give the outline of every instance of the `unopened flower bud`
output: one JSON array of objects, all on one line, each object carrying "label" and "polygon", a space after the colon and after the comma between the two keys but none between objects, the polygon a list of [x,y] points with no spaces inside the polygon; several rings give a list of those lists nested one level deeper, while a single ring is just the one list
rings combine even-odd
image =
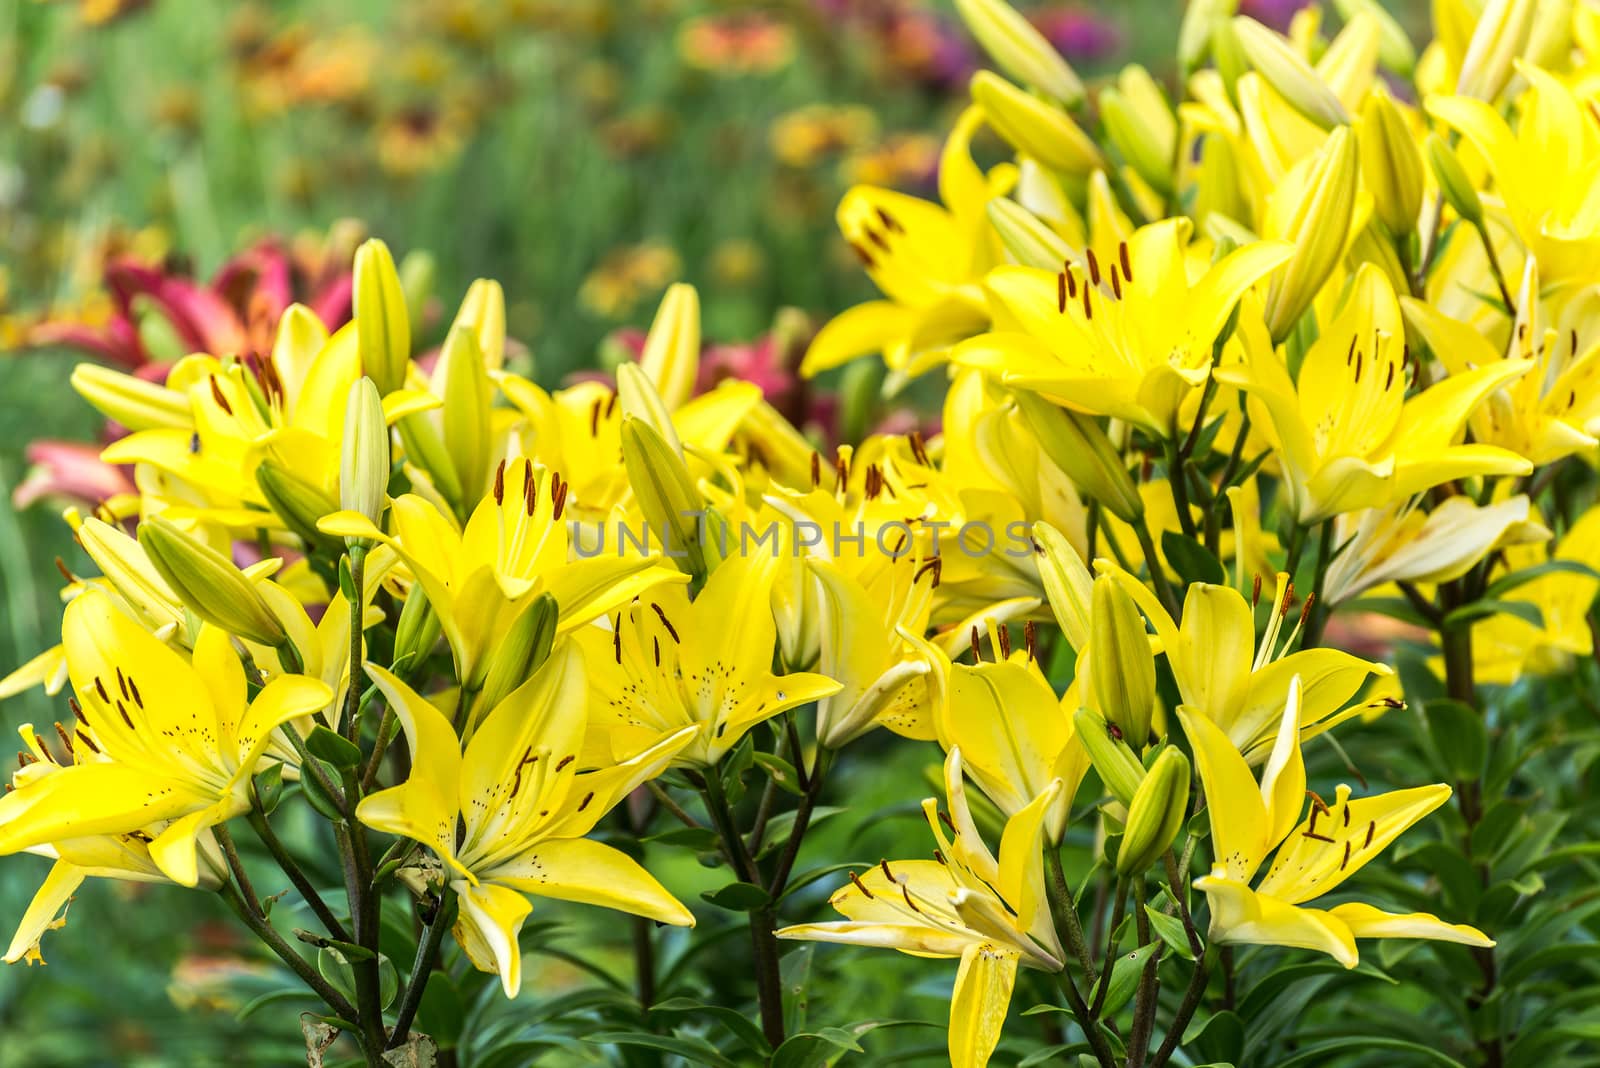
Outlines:
[{"label": "unopened flower bud", "polygon": [[1045,37],[1025,18],[1003,0],[954,0],[957,11],[970,31],[992,60],[1007,74],[1066,107],[1074,107],[1084,96],[1084,87],[1078,76]]},{"label": "unopened flower bud", "polygon": [[1100,113],[1108,135],[1124,159],[1150,187],[1163,196],[1169,196],[1174,186],[1173,168],[1178,133],[1177,120],[1159,85],[1143,67],[1131,64],[1118,75],[1117,87],[1107,87],[1099,97]]},{"label": "unopened flower bud", "polygon": [[252,583],[231,560],[158,516],[139,525],[138,540],[151,562],[181,603],[201,619],[233,634],[262,645],[278,647],[288,640],[285,630]]},{"label": "unopened flower bud", "polygon": [[1477,22],[1463,59],[1456,89],[1456,93],[1492,103],[1507,86],[1513,74],[1515,61],[1528,45],[1539,0],[1489,0]]},{"label": "unopened flower bud", "polygon": [[1060,532],[1043,521],[1032,524],[1032,536],[1039,550],[1036,562],[1048,603],[1069,645],[1077,652],[1087,648],[1091,626],[1094,581],[1077,551]]},{"label": "unopened flower bud", "polygon": [[485,367],[492,371],[501,369],[504,363],[506,339],[505,303],[503,290],[499,282],[488,279],[477,279],[471,285],[461,303],[451,328],[464,327],[472,331],[478,343]]},{"label": "unopened flower bud", "polygon": [[1108,574],[1095,579],[1092,589],[1092,623],[1089,635],[1089,702],[1107,721],[1120,729],[1124,739],[1137,753],[1148,741],[1155,696],[1154,663],[1142,615],[1128,593]]},{"label": "unopened flower bud", "polygon": [[1129,803],[1123,839],[1117,854],[1116,867],[1119,876],[1131,876],[1141,873],[1155,863],[1171,845],[1183,824],[1187,811],[1191,779],[1189,762],[1179,749],[1167,745],[1155,759]]},{"label": "unopened flower bud", "polygon": [[654,385],[668,411],[679,409],[692,396],[698,371],[700,348],[700,305],[696,288],[679,282],[669,287],[662,300],[645,341],[638,365]]},{"label": "unopened flower bud", "polygon": [[375,382],[381,396],[400,389],[405,381],[411,350],[411,327],[406,299],[392,255],[382,240],[370,239],[359,247],[355,255],[353,301],[361,363],[364,373]]},{"label": "unopened flower bud", "polygon": [[1239,16],[1233,19],[1234,33],[1250,64],[1273,89],[1296,110],[1324,130],[1349,123],[1349,116],[1336,94],[1282,36],[1251,18]]},{"label": "unopened flower bud", "polygon": [[1180,71],[1185,79],[1204,63],[1216,26],[1225,23],[1237,10],[1237,0],[1189,0],[1185,7],[1179,31],[1178,56]]},{"label": "unopened flower bud", "polygon": [[1483,225],[1484,214],[1482,204],[1477,191],[1468,177],[1459,159],[1446,141],[1437,134],[1430,134],[1425,143],[1428,162],[1445,200],[1461,218],[1476,227]]},{"label": "unopened flower bud", "polygon": [[1400,24],[1378,0],[1334,0],[1339,15],[1347,24],[1360,15],[1371,16],[1379,30],[1379,58],[1382,65],[1392,71],[1405,77],[1410,77],[1417,59],[1415,48],[1405,30]]},{"label": "unopened flower bud", "polygon": [[1292,206],[1283,237],[1295,243],[1295,253],[1285,265],[1273,274],[1266,302],[1267,322],[1274,341],[1281,341],[1292,330],[1343,255],[1357,196],[1359,171],[1355,140],[1346,126],[1335,130],[1311,161],[1303,194]]},{"label": "unopened flower bud", "polygon": [[1015,262],[1021,265],[1047,270],[1059,270],[1062,263],[1074,255],[1069,245],[1037,216],[1009,198],[997,197],[989,201],[986,208],[989,220],[1004,247]]},{"label": "unopened flower bud", "polygon": [[360,513],[376,525],[381,522],[390,470],[389,434],[378,389],[370,378],[362,377],[353,384],[348,395],[341,455],[340,488],[340,509]]},{"label": "unopened flower bud", "polygon": [[190,429],[194,425],[190,399],[185,393],[95,364],[83,363],[74,368],[70,378],[71,385],[87,402],[104,416],[134,431],[154,429]]},{"label": "unopened flower bud", "polygon": [[488,666],[476,707],[484,713],[491,710],[542,666],[548,657],[555,638],[559,612],[555,598],[545,592],[527,604],[512,623],[496,647]]},{"label": "unopened flower bud", "polygon": [[256,482],[270,508],[284,523],[288,529],[309,545],[328,544],[330,539],[318,531],[317,522],[323,517],[339,510],[339,505],[320,489],[287,469],[271,461],[263,461],[256,468]]},{"label": "unopened flower bud", "polygon": [[95,563],[106,580],[153,630],[183,623],[183,613],[178,597],[152,563],[146,550],[120,528],[94,518],[82,519],[75,510],[68,510],[67,519],[74,529],[75,539]]},{"label": "unopened flower bud", "polygon": [[1061,469],[1081,492],[1097,500],[1120,519],[1132,523],[1143,514],[1143,502],[1120,455],[1094,417],[1059,407],[1029,392],[1019,390],[1013,395],[1017,407],[1045,455]]},{"label": "unopened flower bud", "polygon": [[1397,105],[1381,86],[1374,89],[1365,101],[1357,130],[1361,170],[1380,218],[1396,237],[1405,237],[1416,228],[1423,191],[1423,165],[1418,147]]},{"label": "unopened flower bud", "polygon": [[414,584],[403,602],[395,633],[393,662],[397,673],[408,671],[431,653],[441,633],[441,622],[420,584]]},{"label": "unopened flower bud", "polygon": [[621,443],[624,463],[639,509],[650,529],[662,535],[663,553],[687,573],[702,577],[707,573],[705,557],[700,538],[701,520],[705,503],[681,455],[644,419],[625,415],[621,427]]},{"label": "unopened flower bud", "polygon": [[971,79],[970,90],[973,101],[982,108],[987,121],[1000,136],[1018,151],[1059,172],[1075,175],[1086,175],[1104,166],[1103,156],[1091,138],[1060,108],[1022,90],[991,72],[979,71]]},{"label": "unopened flower bud", "polygon": [[453,326],[442,347],[433,378],[434,392],[443,398],[441,418],[443,446],[453,467],[465,501],[474,503],[486,490],[491,466],[491,411],[493,390],[475,332],[466,326]]},{"label": "unopened flower bud", "polygon": [[1146,774],[1144,767],[1120,736],[1120,730],[1091,709],[1081,708],[1075,714],[1076,736],[1080,739],[1105,787],[1122,804],[1127,805],[1131,803]]}]

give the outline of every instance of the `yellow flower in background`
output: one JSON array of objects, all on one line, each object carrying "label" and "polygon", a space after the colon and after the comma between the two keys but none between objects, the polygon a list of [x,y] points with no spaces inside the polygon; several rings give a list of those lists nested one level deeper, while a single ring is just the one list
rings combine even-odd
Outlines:
[{"label": "yellow flower in background", "polygon": [[787,927],[777,932],[780,938],[892,948],[914,956],[960,958],[951,1005],[949,1052],[954,1068],[983,1068],[998,1043],[1019,965],[1051,972],[1061,971],[1065,955],[1055,936],[1045,895],[1043,849],[1045,817],[1063,786],[1051,781],[1040,795],[1005,823],[998,860],[978,835],[966,802],[961,750],[951,750],[945,764],[949,835],[935,798],[926,799],[922,806],[939,847],[933,860],[883,861],[835,893],[829,903],[848,919]]},{"label": "yellow flower in background", "polygon": [[584,752],[597,762],[635,751],[663,737],[688,732],[674,759],[679,764],[712,766],[754,726],[791,708],[824,698],[840,689],[837,681],[811,673],[774,674],[771,668],[777,637],[770,597],[779,562],[772,552],[758,548],[747,555],[732,555],[715,569],[704,587],[692,600],[681,584],[659,585],[645,590],[611,620],[611,628],[588,627],[577,636],[588,661],[593,713]]},{"label": "yellow flower in background", "polygon": [[837,316],[818,333],[802,362],[801,373],[809,377],[869,353],[881,353],[891,371],[910,377],[940,361],[949,345],[983,326],[989,313],[978,283],[995,256],[986,228],[985,205],[991,197],[1003,193],[1013,179],[1013,169],[1002,166],[985,175],[970,157],[970,140],[984,119],[980,110],[971,107],[963,113],[944,148],[939,167],[940,205],[878,187],[855,186],[841,200],[837,214],[840,230],[885,298],[859,305]]},{"label": "yellow flower in background", "polygon": [[1478,475],[1528,474],[1533,465],[1512,452],[1489,445],[1455,443],[1470,415],[1494,390],[1531,369],[1531,360],[1503,360],[1446,378],[1411,397],[1406,392],[1418,370],[1407,349],[1399,305],[1385,275],[1370,264],[1359,268],[1343,305],[1307,353],[1294,381],[1254,314],[1240,315],[1245,362],[1217,368],[1217,380],[1247,392],[1258,423],[1272,427],[1288,496],[1300,523],[1311,523],[1344,512],[1387,505],[1449,480]]},{"label": "yellow flower in background", "polygon": [[105,593],[89,590],[68,605],[62,628],[67,665],[91,741],[85,743],[105,758],[60,769],[0,798],[0,853],[10,853],[66,839],[131,833],[163,819],[171,821],[149,844],[151,860],[166,877],[189,887],[198,884],[198,841],[212,827],[249,810],[249,779],[277,727],[321,709],[333,695],[322,681],[296,675],[279,676],[248,701],[245,671],[226,634],[210,626],[202,627],[191,664],[120,611]]},{"label": "yellow flower in background", "polygon": [[704,16],[687,20],[678,31],[677,40],[679,54],[687,64],[698,69],[729,76],[771,73],[784,67],[792,60],[795,47],[792,28],[778,19],[759,13]]},{"label": "yellow flower in background", "polygon": [[606,319],[617,319],[626,315],[650,294],[661,290],[682,272],[682,258],[669,246],[659,242],[647,242],[612,249],[585,278],[576,297],[580,305],[593,314]]},{"label": "yellow flower in background", "polygon": [[1530,85],[1517,101],[1519,115],[1515,130],[1490,103],[1468,96],[1434,97],[1425,104],[1431,115],[1459,132],[1486,163],[1494,181],[1494,189],[1521,243],[1538,261],[1543,274],[1552,282],[1594,282],[1600,251],[1600,192],[1589,177],[1600,165],[1600,128],[1590,111],[1594,102],[1582,99],[1549,72],[1521,62],[1516,70]]},{"label": "yellow flower in background", "polygon": [[1508,612],[1500,612],[1472,624],[1474,672],[1480,682],[1509,684],[1526,675],[1545,675],[1569,670],[1573,658],[1592,655],[1594,637],[1588,612],[1600,588],[1595,569],[1600,557],[1600,508],[1592,507],[1557,540],[1553,552],[1543,544],[1515,546],[1506,550],[1507,572],[1551,562],[1562,562],[1568,569],[1541,575],[1504,594],[1505,600],[1537,610],[1537,620]]},{"label": "yellow flower in background", "polygon": [[1188,220],[1172,219],[1141,228],[1103,260],[1092,249],[1057,273],[1028,267],[998,267],[983,282],[992,300],[996,333],[980,335],[958,346],[951,358],[959,365],[983,369],[1011,387],[1036,392],[1053,401],[1081,411],[1124,419],[1163,437],[1176,433],[1176,413],[1188,391],[1204,383],[1210,374],[1214,346],[1242,293],[1286,260],[1293,250],[1284,243],[1256,243],[1232,252],[1209,266],[1190,253]]},{"label": "yellow flower in background", "polygon": [[[1332,806],[1313,796],[1307,819],[1299,820],[1308,793],[1298,734],[1300,687],[1297,679],[1289,688],[1272,748],[1258,782],[1227,736],[1208,717],[1180,707],[1179,716],[1193,746],[1207,802],[1215,860],[1211,873],[1195,880],[1194,886],[1206,894],[1211,907],[1210,936],[1213,941],[1289,946],[1324,951],[1350,969],[1358,964],[1356,938],[1423,938],[1487,947],[1495,943],[1473,927],[1448,924],[1427,913],[1393,914],[1357,900],[1320,911],[1303,905],[1336,889],[1410,827],[1450,798],[1450,787],[1439,785],[1403,790],[1352,800],[1349,786],[1339,786]],[[1267,875],[1254,879],[1267,855],[1277,849]]]},{"label": "yellow flower in background", "polygon": [[578,763],[587,724],[588,703],[583,658],[570,643],[562,642],[535,675],[490,710],[464,751],[449,720],[438,708],[383,668],[370,664],[366,668],[401,722],[414,757],[406,782],[362,799],[357,818],[375,829],[416,840],[431,849],[446,866],[445,878],[461,903],[454,934],[476,968],[499,975],[507,997],[515,997],[521,986],[521,956],[516,937],[532,908],[525,894],[619,909],[678,926],[692,926],[693,916],[635,861],[617,849],[585,837],[600,819],[642,782],[660,773],[682,746],[693,740],[693,731],[679,731],[624,759],[597,767]]}]

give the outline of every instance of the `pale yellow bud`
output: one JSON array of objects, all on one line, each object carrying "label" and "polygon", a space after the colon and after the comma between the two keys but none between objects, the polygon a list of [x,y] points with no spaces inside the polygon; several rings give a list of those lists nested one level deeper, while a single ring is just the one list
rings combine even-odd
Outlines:
[{"label": "pale yellow bud", "polygon": [[1476,190],[1455,153],[1444,139],[1436,134],[1430,134],[1425,143],[1428,162],[1445,200],[1460,217],[1474,226],[1481,226],[1484,218],[1482,203]]},{"label": "pale yellow bud", "polygon": [[637,504],[654,538],[661,542],[662,552],[688,574],[703,577],[706,573],[706,561],[700,535],[705,503],[681,455],[644,419],[625,415],[621,427],[621,443],[624,462]]},{"label": "pale yellow bud", "polygon": [[1007,252],[1017,264],[1057,272],[1068,258],[1076,258],[1070,246],[1044,222],[1031,212],[1011,199],[1000,197],[989,201],[986,210],[991,224]]},{"label": "pale yellow bud", "polygon": [[1083,83],[1067,62],[1031,23],[1003,0],[955,0],[956,9],[970,31],[992,60],[1009,75],[1067,107],[1074,107],[1084,97]]},{"label": "pale yellow bud", "polygon": [[701,339],[699,298],[695,287],[679,282],[669,287],[663,298],[646,339],[638,364],[653,384],[667,410],[675,410],[691,399],[698,371]]},{"label": "pale yellow bud", "polygon": [[1216,28],[1227,21],[1237,11],[1237,0],[1190,0],[1185,9],[1179,32],[1178,53],[1180,71],[1185,78],[1204,62]]},{"label": "pale yellow bud", "polygon": [[85,363],[74,368],[70,378],[73,388],[101,414],[131,430],[168,429],[191,429],[194,424],[189,398],[182,392],[95,364]]},{"label": "pale yellow bud", "polygon": [[347,400],[345,424],[341,453],[340,488],[340,506],[343,510],[357,512],[376,524],[381,522],[390,470],[389,434],[377,388],[370,378],[362,377],[352,385]]},{"label": "pale yellow bud", "polygon": [[362,368],[378,387],[381,396],[400,389],[405,381],[411,351],[411,329],[405,296],[390,250],[381,240],[371,239],[359,246],[355,257],[353,302]]},{"label": "pale yellow bud", "polygon": [[1089,635],[1089,702],[1108,722],[1120,728],[1123,737],[1135,751],[1141,750],[1148,740],[1155,699],[1155,670],[1144,620],[1129,594],[1108,574],[1095,579],[1092,589],[1092,623]]},{"label": "pale yellow bud", "polygon": [[1511,79],[1515,61],[1527,47],[1533,27],[1538,0],[1488,0],[1470,39],[1457,82],[1457,93],[1490,102],[1495,100]]},{"label": "pale yellow bud", "polygon": [[1045,455],[1061,469],[1081,492],[1095,499],[1125,522],[1133,522],[1143,514],[1144,506],[1125,464],[1103,429],[1093,417],[1059,407],[1029,392],[1018,391],[1013,395],[1017,407]]},{"label": "pale yellow bud", "polygon": [[989,71],[979,71],[971,79],[970,90],[973,101],[983,109],[986,120],[1003,139],[1019,152],[1065,174],[1085,175],[1104,165],[1103,157],[1092,139],[1059,107],[1026,92]]},{"label": "pale yellow bud", "polygon": [[504,366],[506,338],[505,300],[500,282],[488,279],[477,279],[472,283],[463,299],[451,328],[466,328],[472,331],[478,344],[486,369],[499,370]]},{"label": "pale yellow bud", "polygon": [[276,647],[288,641],[285,630],[248,577],[225,556],[185,533],[165,519],[154,517],[139,525],[138,540],[154,566],[181,603],[202,620],[258,644]]},{"label": "pale yellow bud", "polygon": [[1297,111],[1324,129],[1347,124],[1349,116],[1339,98],[1283,37],[1255,20],[1241,16],[1234,18],[1232,24],[1237,39],[1251,65],[1274,90]]},{"label": "pale yellow bud", "polygon": [[1283,237],[1294,242],[1296,248],[1289,262],[1273,274],[1266,303],[1268,326],[1274,340],[1279,342],[1290,332],[1315,297],[1344,252],[1357,195],[1359,171],[1355,139],[1347,127],[1336,128],[1313,159],[1306,184],[1306,194],[1295,204]]},{"label": "pale yellow bud", "polygon": [[1391,97],[1380,87],[1374,90],[1365,100],[1357,129],[1361,170],[1379,217],[1394,235],[1404,238],[1416,228],[1423,192],[1423,166],[1420,152],[1403,115]]},{"label": "pale yellow bud", "polygon": [[443,444],[453,466],[465,500],[473,501],[485,491],[491,466],[492,387],[475,331],[462,325],[453,326],[442,348],[434,376],[435,391],[444,398],[441,416]]}]

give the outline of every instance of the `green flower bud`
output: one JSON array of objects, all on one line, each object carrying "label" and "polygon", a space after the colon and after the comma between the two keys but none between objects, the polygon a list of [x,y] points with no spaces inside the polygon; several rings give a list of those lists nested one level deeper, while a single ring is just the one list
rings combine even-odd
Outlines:
[{"label": "green flower bud", "polygon": [[1150,187],[1163,196],[1170,195],[1174,187],[1173,167],[1178,135],[1177,120],[1161,88],[1143,67],[1131,64],[1119,74],[1117,86],[1104,89],[1099,98],[1100,113],[1108,135],[1124,159]]},{"label": "green flower bud", "polygon": [[1075,714],[1076,736],[1082,741],[1091,761],[1107,790],[1122,804],[1130,805],[1146,773],[1144,767],[1120,736],[1120,731],[1091,709],[1081,708]]},{"label": "green flower bud", "polygon": [[407,671],[426,658],[437,644],[441,631],[441,625],[438,615],[419,584],[414,584],[404,601],[396,627],[394,643],[394,662],[397,672]]},{"label": "green flower bud", "polygon": [[1040,32],[1004,0],[954,0],[957,11],[973,35],[996,65],[1012,77],[1067,107],[1074,107],[1084,96],[1083,84],[1071,67]]},{"label": "green flower bud", "polygon": [[1034,214],[1011,199],[998,197],[989,201],[986,209],[989,220],[1005,249],[1018,264],[1051,271],[1059,271],[1064,261],[1073,257],[1072,249],[1059,235]]},{"label": "green flower bud", "polygon": [[235,635],[265,646],[277,647],[288,641],[284,628],[250,580],[227,557],[180,530],[169,521],[158,517],[143,521],[138,530],[138,540],[153,565],[180,601],[196,616]]},{"label": "green flower bud", "polygon": [[390,470],[389,433],[377,387],[369,377],[363,377],[353,384],[348,395],[341,455],[340,490],[340,507],[344,510],[357,512],[376,524],[381,522]]},{"label": "green flower bud", "polygon": [[991,72],[979,70],[970,82],[971,97],[983,110],[987,121],[1001,137],[1018,151],[1057,171],[1067,174],[1084,176],[1104,166],[1104,159],[1092,139],[1061,109],[1022,90]]},{"label": "green flower bud", "polygon": [[546,660],[554,643],[559,613],[555,598],[546,592],[534,599],[522,609],[497,646],[488,666],[476,707],[485,714],[527,680]]},{"label": "green flower bud", "polygon": [[637,364],[652,382],[668,410],[679,408],[692,397],[700,356],[700,306],[697,290],[689,284],[678,283],[667,289],[646,338]]},{"label": "green flower bud", "polygon": [[504,366],[506,339],[505,301],[502,287],[496,280],[478,279],[471,284],[457,312],[452,328],[463,327],[472,330],[478,343],[485,367],[491,371],[500,369]]},{"label": "green flower bud", "polygon": [[1444,139],[1436,134],[1429,134],[1425,146],[1428,162],[1445,200],[1460,217],[1475,227],[1482,227],[1484,216],[1482,203],[1476,190],[1455,153]]},{"label": "green flower bud", "polygon": [[1237,15],[1231,22],[1238,41],[1253,69],[1296,110],[1323,129],[1349,124],[1349,116],[1336,94],[1282,36],[1251,18]]},{"label": "green flower bud", "polygon": [[1144,514],[1143,502],[1121,457],[1095,418],[1057,406],[1034,394],[1018,390],[1012,397],[1044,454],[1062,470],[1080,491],[1095,499],[1125,522],[1133,522]]},{"label": "green flower bud", "polygon": [[339,504],[331,499],[319,488],[272,461],[262,461],[256,469],[256,482],[272,511],[283,520],[288,529],[299,537],[309,546],[333,544],[328,536],[318,532],[317,522],[323,517],[339,510]]},{"label": "green flower bud", "polygon": [[1179,31],[1178,56],[1180,70],[1185,79],[1204,63],[1216,27],[1227,22],[1237,9],[1237,0],[1191,0],[1186,4]]},{"label": "green flower bud", "polygon": [[1489,0],[1477,22],[1463,58],[1456,93],[1492,103],[1510,82],[1516,60],[1528,45],[1539,0]]},{"label": "green flower bud", "polygon": [[1383,67],[1409,78],[1415,66],[1417,56],[1415,48],[1405,30],[1378,0],[1334,0],[1339,15],[1347,24],[1361,14],[1369,15],[1379,27],[1379,57]]},{"label": "green flower bud", "polygon": [[699,535],[705,503],[681,455],[646,420],[626,415],[621,424],[621,441],[624,464],[639,507],[651,531],[663,541],[663,552],[688,574],[701,577],[707,573],[705,555]]},{"label": "green flower bud", "polygon": [[1157,756],[1131,799],[1122,842],[1117,854],[1116,867],[1119,876],[1133,876],[1146,870],[1168,850],[1183,824],[1188,805],[1191,781],[1189,761],[1178,748],[1168,746]]},{"label": "green flower bud", "polygon": [[493,390],[475,332],[467,327],[453,326],[442,348],[434,375],[434,391],[443,398],[442,415],[443,446],[452,464],[465,501],[473,502],[486,491],[491,467],[491,411]]},{"label": "green flower bud", "polygon": [[385,395],[404,386],[410,356],[411,342],[410,318],[405,295],[390,251],[382,241],[372,238],[358,248],[355,256],[353,301],[362,369]]},{"label": "green flower bud", "polygon": [[1092,623],[1089,635],[1089,698],[1093,707],[1110,723],[1119,728],[1125,741],[1135,752],[1142,750],[1148,740],[1155,697],[1155,672],[1144,620],[1128,593],[1108,574],[1095,579],[1092,590]]}]

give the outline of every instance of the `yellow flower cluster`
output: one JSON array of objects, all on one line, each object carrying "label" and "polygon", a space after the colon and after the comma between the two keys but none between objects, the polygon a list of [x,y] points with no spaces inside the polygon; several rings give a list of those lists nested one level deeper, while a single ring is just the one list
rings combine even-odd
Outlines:
[{"label": "yellow flower cluster", "polygon": [[[449,928],[472,962],[517,994],[530,895],[600,905],[683,926],[695,918],[636,858],[589,833],[636,789],[716,836],[747,894],[765,1039],[783,1042],[776,938],[849,942],[959,960],[948,1041],[953,1064],[983,1066],[997,1047],[1019,966],[1056,974],[1100,1064],[1120,1063],[1080,982],[1097,980],[1059,854],[1076,812],[1099,823],[1118,887],[1164,874],[1172,906],[1203,890],[1211,941],[1309,947],[1355,967],[1357,938],[1414,937],[1493,947],[1477,929],[1358,902],[1311,908],[1452,794],[1442,784],[1326,801],[1309,789],[1301,742],[1399,702],[1390,667],[1340,648],[1338,610],[1397,601],[1431,641],[1453,698],[1588,654],[1600,524],[1582,468],[1552,496],[1556,464],[1595,460],[1600,424],[1600,128],[1593,75],[1600,29],[1593,6],[1440,0],[1453,32],[1417,54],[1377,4],[1355,2],[1331,39],[1311,11],[1284,38],[1215,1],[1191,4],[1181,32],[1179,102],[1138,66],[1091,93],[1033,28],[1000,0],[956,5],[1001,72],[980,72],[942,155],[937,204],[878,187],[852,188],[837,211],[842,233],[883,295],[829,322],[804,358],[807,374],[881,356],[889,391],[930,372],[948,378],[939,435],[881,434],[826,450],[789,424],[751,382],[728,378],[699,394],[700,298],[683,284],[669,289],[636,363],[553,392],[507,370],[504,298],[496,282],[473,283],[437,352],[414,352],[414,317],[387,248],[370,241],[355,256],[355,321],[333,333],[300,305],[283,316],[270,352],[189,355],[158,382],[84,365],[73,376],[80,394],[128,432],[104,456],[132,468],[135,492],[71,520],[99,575],[70,576],[62,641],[0,685],[73,689],[73,720],[35,731],[0,808],[0,849],[56,859],[6,958],[29,957],[85,877],[216,887],[287,964],[306,963],[274,931],[240,866],[229,824],[244,817],[271,848],[271,815],[287,783],[334,826],[347,864],[347,917],[295,882],[352,964],[354,995],[300,973],[372,1055],[405,1040],[421,989],[413,977],[390,1028],[376,992],[372,898],[406,888],[424,925],[420,963]],[[856,874],[831,898],[843,918],[774,929],[793,863],[824,782],[856,741],[879,729],[943,750],[946,805],[924,801],[932,844]],[[723,775],[771,733],[760,767],[801,797],[786,836],[770,841],[772,793],[743,828]],[[1141,1065],[1171,1057],[1193,1002],[1150,1056],[1159,999],[1140,982],[1130,1041]],[[1211,860],[1190,880],[1198,837],[1178,840],[1204,798]],[[986,173],[969,150],[986,130],[1016,152]],[[673,796],[700,795],[711,827],[698,825]],[[992,853],[973,809],[1003,829]]]}]

